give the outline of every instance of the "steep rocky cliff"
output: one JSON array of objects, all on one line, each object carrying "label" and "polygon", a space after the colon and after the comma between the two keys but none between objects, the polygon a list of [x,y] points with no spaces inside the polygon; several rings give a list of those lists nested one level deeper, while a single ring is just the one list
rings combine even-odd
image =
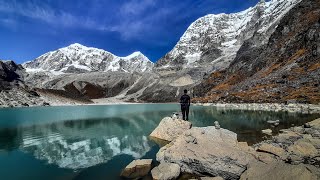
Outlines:
[{"label": "steep rocky cliff", "polygon": [[190,25],[173,49],[162,58],[155,65],[156,69],[177,69],[198,67],[202,67],[208,71],[226,69],[234,59],[243,42],[251,38],[255,46],[258,46],[266,43],[278,24],[280,19],[294,6],[302,0],[272,0],[268,2],[262,0],[255,6],[241,12],[229,14],[210,14],[200,18]]},{"label": "steep rocky cliff", "polygon": [[214,72],[199,85],[195,89],[195,93],[199,98],[194,101],[213,102],[221,101],[224,102],[289,102],[316,103],[320,103],[320,87],[319,89],[320,80],[320,1],[304,0],[290,10],[280,21],[280,23],[272,34],[267,43],[257,46],[254,36],[243,43],[230,67],[225,70]]}]

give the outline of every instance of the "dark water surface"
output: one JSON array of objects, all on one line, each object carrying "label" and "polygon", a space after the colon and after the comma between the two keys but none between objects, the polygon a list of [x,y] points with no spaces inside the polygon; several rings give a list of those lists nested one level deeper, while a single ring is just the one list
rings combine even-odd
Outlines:
[{"label": "dark water surface", "polygon": [[[157,125],[163,117],[170,116],[172,112],[179,111],[179,104],[139,104],[137,105],[78,106],[62,107],[43,107],[0,109],[0,179],[8,180],[23,179],[42,180],[59,179],[63,180],[74,179],[120,179],[119,175],[122,169],[134,159],[143,158],[154,158],[160,147],[147,137]],[[219,110],[213,107],[192,106],[190,114],[190,120],[194,126],[206,126],[213,125],[214,121],[218,121],[222,127],[238,133],[238,141],[246,141],[251,144],[262,140],[261,129],[271,128],[266,121],[280,119],[280,126],[273,130],[287,128],[293,125],[301,125],[320,116],[316,115],[306,115],[294,113],[253,111],[229,110]]]}]

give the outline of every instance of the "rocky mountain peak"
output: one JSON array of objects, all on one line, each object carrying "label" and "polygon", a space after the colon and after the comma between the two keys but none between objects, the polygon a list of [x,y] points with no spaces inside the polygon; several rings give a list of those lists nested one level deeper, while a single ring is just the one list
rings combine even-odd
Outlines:
[{"label": "rocky mountain peak", "polygon": [[272,0],[268,2],[261,1],[255,6],[241,12],[228,14],[210,14],[200,18],[191,24],[174,48],[156,63],[156,68],[180,68],[207,67],[208,71],[212,71],[227,68],[234,59],[238,50],[244,41],[256,35],[256,45],[265,44],[283,16],[301,0]]},{"label": "rocky mountain peak", "polygon": [[46,71],[50,71],[55,73],[79,73],[96,71],[101,72],[115,71],[132,72],[142,72],[151,70],[153,67],[153,63],[145,56],[140,52],[136,52],[126,57],[120,57],[113,54],[107,51],[100,49],[91,47],[87,47],[78,43],[74,43],[66,47],[61,48],[57,50],[49,52],[39,57],[34,60],[24,63],[23,65],[29,72]]}]

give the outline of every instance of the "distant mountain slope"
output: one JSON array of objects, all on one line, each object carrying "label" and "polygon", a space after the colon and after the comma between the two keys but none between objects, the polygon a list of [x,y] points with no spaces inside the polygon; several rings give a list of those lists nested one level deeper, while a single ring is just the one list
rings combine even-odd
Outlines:
[{"label": "distant mountain slope", "polygon": [[18,65],[12,61],[10,60],[0,60],[0,90],[9,89],[13,88],[12,87],[20,84],[22,78],[21,75],[23,70],[24,70],[22,66]]},{"label": "distant mountain slope", "polygon": [[101,72],[115,71],[128,72],[141,72],[150,71],[153,67],[153,63],[145,56],[140,52],[136,52],[126,57],[119,57],[109,52],[100,49],[88,47],[76,43],[67,47],[59,49],[58,50],[49,52],[29,62],[22,64],[27,70],[28,72],[47,71],[51,71],[56,74],[63,73],[78,73],[98,71]]},{"label": "distant mountain slope", "polygon": [[316,103],[320,103],[320,10],[320,1],[308,0],[304,0],[294,7],[280,22],[274,33],[271,36],[267,44],[261,46],[257,46],[254,37],[247,40],[241,47],[237,54],[238,55],[227,70],[214,72],[199,85],[195,89],[196,96],[202,97],[195,101],[212,102],[287,102]]},{"label": "distant mountain slope", "polygon": [[200,18],[190,25],[174,48],[156,63],[155,68],[160,69],[166,68],[173,69],[180,69],[189,67],[206,67],[208,71],[225,69],[234,59],[237,52],[246,39],[253,38],[256,46],[266,43],[278,24],[281,18],[294,6],[302,0],[272,0],[268,2],[262,0],[257,5],[239,13],[227,14],[210,14]]}]

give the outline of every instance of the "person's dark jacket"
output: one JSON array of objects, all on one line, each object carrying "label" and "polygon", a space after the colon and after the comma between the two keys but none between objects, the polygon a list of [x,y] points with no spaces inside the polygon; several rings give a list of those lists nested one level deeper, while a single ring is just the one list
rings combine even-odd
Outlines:
[{"label": "person's dark jacket", "polygon": [[185,94],[181,96],[180,101],[181,107],[186,108],[188,108],[190,105],[190,96],[186,94]]}]

